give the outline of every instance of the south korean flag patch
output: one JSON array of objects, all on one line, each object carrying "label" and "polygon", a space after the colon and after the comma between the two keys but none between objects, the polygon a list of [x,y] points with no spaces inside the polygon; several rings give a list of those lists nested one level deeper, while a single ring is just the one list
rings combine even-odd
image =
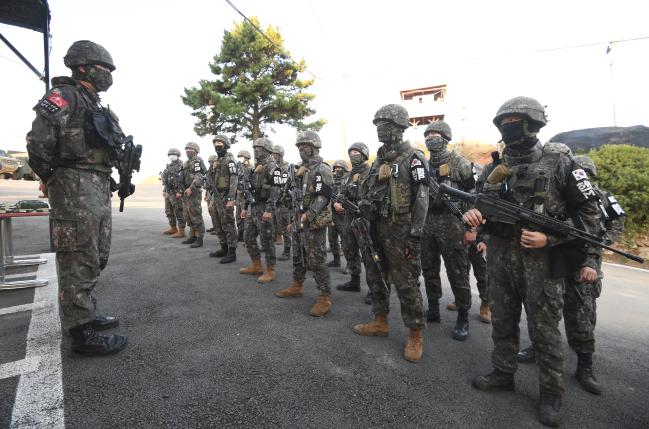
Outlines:
[{"label": "south korean flag patch", "polygon": [[580,181],[588,178],[588,176],[586,172],[582,169],[581,168],[572,171],[572,174],[575,180],[575,181],[579,182]]},{"label": "south korean flag patch", "polygon": [[410,167],[411,171],[411,175],[413,182],[417,183],[421,183],[426,181],[426,170],[421,160],[416,157],[414,157],[411,162]]}]

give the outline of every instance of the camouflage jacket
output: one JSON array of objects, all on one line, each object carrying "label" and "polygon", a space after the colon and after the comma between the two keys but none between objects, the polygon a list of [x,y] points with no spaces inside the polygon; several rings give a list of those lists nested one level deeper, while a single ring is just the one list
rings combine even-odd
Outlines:
[{"label": "camouflage jacket", "polygon": [[367,178],[369,176],[370,168],[369,164],[366,162],[358,167],[353,167],[351,172],[344,179],[340,189],[340,194],[351,201],[356,203],[362,199],[362,184]]},{"label": "camouflage jacket", "polygon": [[180,174],[180,182],[182,185],[183,190],[191,188],[193,192],[200,192],[204,183],[204,175],[206,172],[206,168],[202,159],[197,155],[183,162],[183,167]]},{"label": "camouflage jacket", "polygon": [[52,81],[53,87],[35,106],[36,117],[32,124],[31,137],[27,145],[30,166],[43,181],[47,182],[56,167],[66,167],[91,170],[108,173],[112,172],[112,165],[105,140],[99,135],[93,121],[93,112],[101,108],[99,96],[87,90],[77,81],[68,77],[54,77]]},{"label": "camouflage jacket", "polygon": [[282,172],[270,155],[263,164],[256,165],[251,178],[251,183],[255,198],[255,204],[260,207],[263,206],[265,212],[274,212],[281,190],[282,182]]},{"label": "camouflage jacket", "polygon": [[[430,172],[439,184],[446,184],[447,186],[467,192],[474,192],[476,183],[474,175],[472,162],[468,160],[454,151],[452,151],[437,159],[430,159],[429,164]],[[436,213],[440,213],[448,211],[441,200],[432,194],[429,204],[429,211]],[[460,207],[463,212],[466,208],[458,201],[453,202]]]},{"label": "camouflage jacket", "polygon": [[303,192],[303,209],[307,217],[307,221],[306,226],[312,229],[324,228],[332,222],[332,213],[329,196],[332,190],[333,182],[332,169],[325,163],[321,157],[317,156],[310,159],[307,163],[303,163],[298,170],[296,174],[296,186],[301,188]]},{"label": "camouflage jacket", "polygon": [[168,164],[165,169],[162,173],[162,181],[163,187],[165,192],[172,195],[183,192],[183,187],[179,180],[180,174],[178,174],[182,171],[183,165],[182,161],[177,160]]},{"label": "camouflage jacket", "polygon": [[237,163],[232,153],[227,152],[225,156],[217,158],[211,165],[207,175],[210,175],[211,183],[217,188],[210,191],[217,195],[224,201],[235,201],[239,182]]}]

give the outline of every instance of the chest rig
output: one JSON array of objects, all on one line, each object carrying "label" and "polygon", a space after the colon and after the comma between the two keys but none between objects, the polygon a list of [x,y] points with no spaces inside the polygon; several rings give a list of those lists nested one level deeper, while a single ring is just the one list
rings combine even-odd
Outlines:
[{"label": "chest rig", "polygon": [[372,212],[380,217],[389,219],[393,222],[406,221],[410,220],[410,210],[413,191],[410,176],[410,161],[413,157],[415,151],[405,142],[406,147],[404,151],[390,161],[384,158],[382,163],[378,160],[374,163],[368,179],[367,198],[372,204]]},{"label": "chest rig", "polygon": [[361,186],[363,182],[367,177],[369,172],[369,167],[367,164],[363,164],[363,165],[357,172],[353,169],[349,176],[345,179],[341,187],[341,194],[351,201],[355,202],[359,201],[362,197],[362,188]]},{"label": "chest rig", "polygon": [[229,164],[235,162],[233,157],[229,152],[226,155],[217,159],[214,163],[214,176],[215,180],[214,182],[217,189],[220,192],[228,191],[230,186],[231,173],[230,169]]}]

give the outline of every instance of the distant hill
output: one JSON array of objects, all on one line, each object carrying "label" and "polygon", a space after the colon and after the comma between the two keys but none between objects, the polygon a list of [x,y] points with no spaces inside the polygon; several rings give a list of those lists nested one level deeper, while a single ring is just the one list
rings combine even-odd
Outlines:
[{"label": "distant hill", "polygon": [[649,127],[640,125],[628,127],[608,127],[592,128],[569,131],[558,134],[551,138],[549,142],[558,142],[566,144],[574,152],[587,152],[591,149],[600,147],[607,144],[626,144],[641,147],[649,148]]}]

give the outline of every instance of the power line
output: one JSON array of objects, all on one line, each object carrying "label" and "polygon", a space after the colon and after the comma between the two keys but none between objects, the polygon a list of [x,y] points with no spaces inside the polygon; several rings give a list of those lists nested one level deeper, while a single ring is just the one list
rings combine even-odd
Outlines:
[{"label": "power line", "polygon": [[622,39],[608,41],[602,42],[595,42],[583,44],[567,46],[542,49],[529,51],[526,53],[535,53],[548,52],[562,50],[570,49],[587,47],[603,45],[608,45],[616,43],[620,43],[633,41],[644,40],[649,39],[649,35],[641,37]]},{"label": "power line", "polygon": [[[245,15],[229,0],[225,0],[226,3],[235,10],[238,14],[242,16],[245,21],[247,22],[260,34],[283,56],[295,65],[299,67],[299,63],[289,56],[283,53],[279,46],[278,46],[259,28]],[[315,78],[328,83],[333,83],[331,81],[321,78],[308,70],[304,70],[309,74]]]}]

